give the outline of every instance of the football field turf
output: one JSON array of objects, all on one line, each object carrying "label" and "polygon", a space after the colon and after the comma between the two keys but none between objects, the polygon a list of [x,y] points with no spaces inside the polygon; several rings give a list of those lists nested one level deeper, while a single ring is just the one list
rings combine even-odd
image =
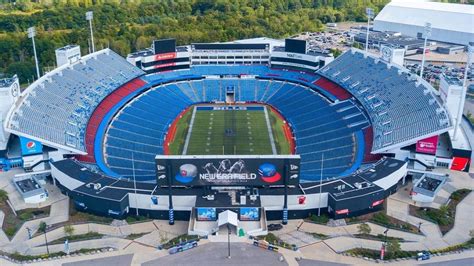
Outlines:
[{"label": "football field turf", "polygon": [[210,154],[214,155],[221,154],[271,154],[275,153],[272,148],[273,135],[271,138],[272,129],[268,127],[263,106],[254,110],[215,110],[211,107],[205,108],[195,107],[194,113],[191,119],[183,149],[183,154],[194,155],[201,155]]}]

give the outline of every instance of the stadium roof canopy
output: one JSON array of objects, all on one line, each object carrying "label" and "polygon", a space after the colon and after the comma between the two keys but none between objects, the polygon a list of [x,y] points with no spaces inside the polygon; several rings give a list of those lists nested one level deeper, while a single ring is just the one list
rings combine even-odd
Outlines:
[{"label": "stadium roof canopy", "polygon": [[420,0],[399,1],[393,1],[386,5],[377,16],[374,21],[374,30],[381,31],[394,31],[413,36],[424,32],[424,25],[428,22],[432,24],[432,35],[430,39],[444,42],[464,44],[474,41],[474,5],[455,4],[447,3],[431,2]]}]

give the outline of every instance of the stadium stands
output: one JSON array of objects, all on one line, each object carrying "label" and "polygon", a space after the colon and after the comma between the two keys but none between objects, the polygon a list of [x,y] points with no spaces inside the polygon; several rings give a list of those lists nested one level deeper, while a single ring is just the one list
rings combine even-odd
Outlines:
[{"label": "stadium stands", "polygon": [[[345,88],[362,104],[369,115],[374,131],[372,152],[382,152],[398,147],[405,146],[425,137],[445,132],[452,126],[447,112],[441,105],[434,94],[432,87],[425,82],[398,67],[391,65],[371,56],[367,56],[362,52],[354,49],[343,54],[330,64],[320,70],[319,74]],[[323,84],[319,83],[324,87],[329,87],[325,80]]]},{"label": "stadium stands", "polygon": [[131,65],[124,59],[109,49],[105,49],[85,57],[76,63],[59,68],[47,74],[30,86],[24,94],[24,98],[18,104],[11,114],[7,127],[18,134],[39,139],[52,146],[61,148],[70,149],[79,153],[85,154],[85,131],[90,116],[100,102],[108,95],[123,84],[139,76],[144,74],[141,70]]},{"label": "stadium stands", "polygon": [[[294,130],[298,153],[302,155],[301,178],[305,180],[319,179],[320,174],[321,154],[325,154],[324,178],[335,177],[349,169],[354,165],[355,161],[356,140],[354,134],[369,125],[368,120],[360,109],[351,101],[344,101],[334,104],[311,89],[294,83],[271,79],[237,78],[219,78],[215,76],[206,79],[173,82],[156,87],[137,97],[118,113],[108,128],[105,140],[105,161],[109,168],[121,176],[127,178],[132,178],[134,166],[136,180],[141,181],[155,180],[154,163],[154,155],[163,153],[163,142],[170,125],[182,110],[193,104],[203,102],[223,101],[225,96],[225,89],[229,87],[235,87],[235,96],[239,101],[268,103],[282,113]],[[278,77],[285,78],[285,73],[291,73],[290,80],[294,79],[296,73],[280,71]],[[206,72],[215,74],[215,70],[206,67]],[[136,164],[132,166],[132,155]],[[238,71],[243,71],[244,67],[240,67]],[[228,74],[223,67],[218,67]],[[186,74],[196,74],[191,71]],[[199,67],[198,72],[203,70]]]},{"label": "stadium stands", "polygon": [[47,74],[28,88],[19,104],[11,112],[7,127],[19,135],[37,139],[48,145],[83,155],[76,157],[81,161],[96,164],[107,175],[117,178],[132,178],[134,168],[137,181],[155,181],[154,156],[165,152],[164,145],[170,126],[179,114],[194,103],[225,102],[227,88],[233,88],[236,101],[267,103],[280,113],[291,127],[296,146],[294,151],[301,155],[301,181],[320,180],[323,153],[324,155],[323,179],[336,178],[352,174],[361,164],[375,162],[381,158],[376,153],[398,145],[411,144],[417,139],[444,131],[451,127],[448,115],[435,98],[431,87],[407,74],[401,69],[354,51],[346,53],[320,71],[320,75],[311,73],[274,69],[259,65],[241,65],[237,66],[209,65],[194,66],[190,69],[146,75],[110,50],[106,49],[85,57],[75,64],[59,68]]}]

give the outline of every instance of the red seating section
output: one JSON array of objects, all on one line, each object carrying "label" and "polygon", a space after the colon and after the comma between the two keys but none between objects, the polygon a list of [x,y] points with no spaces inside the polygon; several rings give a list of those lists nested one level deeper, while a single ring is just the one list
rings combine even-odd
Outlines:
[{"label": "red seating section", "polygon": [[340,100],[344,100],[348,99],[352,97],[350,93],[336,84],[323,77],[322,77],[315,82],[313,84],[325,90],[330,93],[336,97]]},{"label": "red seating section", "polygon": [[94,142],[98,127],[103,119],[110,110],[119,102],[125,97],[131,93],[133,93],[147,83],[140,78],[136,78],[123,85],[107,96],[102,101],[96,108],[89,119],[88,124],[86,128],[86,133],[85,140],[87,155],[75,157],[80,161],[93,163],[95,162],[94,151]]}]

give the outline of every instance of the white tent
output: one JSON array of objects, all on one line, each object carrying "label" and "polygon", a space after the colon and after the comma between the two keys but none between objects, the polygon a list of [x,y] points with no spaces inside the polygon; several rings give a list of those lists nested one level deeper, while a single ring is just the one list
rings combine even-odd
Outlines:
[{"label": "white tent", "polygon": [[238,227],[238,217],[237,213],[233,212],[229,210],[227,210],[218,214],[218,225],[219,227],[223,225],[230,224],[234,226]]},{"label": "white tent", "polygon": [[419,34],[424,32],[424,27],[427,22],[432,23],[432,33],[429,39],[437,41],[460,44],[466,44],[474,41],[474,5],[455,4],[447,3],[431,2],[419,0],[399,1],[392,1],[383,8],[374,20],[374,30],[379,31],[389,31],[400,32],[407,35],[415,37]]}]

